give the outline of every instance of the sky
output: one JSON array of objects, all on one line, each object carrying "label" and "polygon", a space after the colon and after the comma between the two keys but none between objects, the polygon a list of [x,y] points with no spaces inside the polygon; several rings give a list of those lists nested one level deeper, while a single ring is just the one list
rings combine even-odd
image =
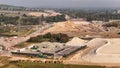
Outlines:
[{"label": "sky", "polygon": [[0,0],[0,4],[5,4],[18,6],[33,7],[43,7],[52,8],[50,7],[57,8],[67,8],[65,7],[70,8],[119,8],[120,6],[120,0]]}]

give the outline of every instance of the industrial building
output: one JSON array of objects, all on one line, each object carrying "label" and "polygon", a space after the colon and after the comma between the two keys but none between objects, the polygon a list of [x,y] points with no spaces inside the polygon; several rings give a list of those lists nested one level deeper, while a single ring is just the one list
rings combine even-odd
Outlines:
[{"label": "industrial building", "polygon": [[[57,58],[55,57],[60,58],[65,57],[71,54],[72,53],[76,52],[76,51],[81,49],[87,46],[82,43],[79,41],[84,41],[78,38],[73,38],[73,39],[65,44],[63,43],[56,43],[44,42],[39,44],[35,44],[29,47],[23,48],[24,49],[15,50],[11,52],[13,55],[17,55],[21,56],[19,55],[26,56],[34,57],[47,58]],[[76,43],[76,45],[74,41],[78,41]],[[73,44],[71,43],[74,42]]]}]

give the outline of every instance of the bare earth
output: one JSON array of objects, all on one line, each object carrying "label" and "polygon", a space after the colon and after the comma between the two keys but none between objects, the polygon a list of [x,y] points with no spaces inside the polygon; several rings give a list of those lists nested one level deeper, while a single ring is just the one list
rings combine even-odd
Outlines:
[{"label": "bare earth", "polygon": [[[60,32],[58,33],[63,32],[104,32],[96,26],[98,26],[99,25],[88,24],[88,22],[78,21],[80,22],[65,21],[67,22],[59,22],[52,25],[54,26],[44,32],[48,32],[55,33]],[[84,24],[83,25],[83,23],[84,23]]]},{"label": "bare earth", "polygon": [[110,40],[112,39],[106,39],[108,42],[109,40],[108,44],[105,45],[99,48],[97,51],[98,54],[107,54],[120,55],[120,39],[119,38],[117,39],[112,38],[114,39]]},{"label": "bare earth", "polygon": [[[113,38],[119,38],[120,36],[120,35],[117,34],[118,31],[117,31],[113,29],[111,30],[113,31],[107,32],[103,26],[102,25],[94,24],[89,23],[91,22],[83,21],[66,21],[64,22],[60,22],[54,23],[52,27],[44,31],[46,34],[47,32],[54,33],[63,33],[68,35],[69,36],[74,37],[78,37],[88,35],[95,36],[99,36]],[[107,29],[109,29],[108,27]]]},{"label": "bare earth", "polygon": [[88,44],[88,48],[84,50],[78,52],[73,56],[69,59],[68,59],[65,61],[63,62],[66,64],[80,64],[91,65],[95,65],[110,66],[120,66],[119,64],[120,62],[120,53],[119,49],[120,49],[119,47],[120,43],[119,44],[120,38],[109,39],[101,38],[97,38],[95,39],[94,39],[89,42],[88,42],[87,46]]}]

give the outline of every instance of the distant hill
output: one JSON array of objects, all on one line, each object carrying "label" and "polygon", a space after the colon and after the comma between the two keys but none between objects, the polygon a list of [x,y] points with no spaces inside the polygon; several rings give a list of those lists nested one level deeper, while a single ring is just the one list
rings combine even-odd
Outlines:
[{"label": "distant hill", "polygon": [[19,10],[17,9],[21,10],[19,9],[23,10],[21,9],[26,9],[26,7],[16,6],[3,4],[0,4],[0,10]]},{"label": "distant hill", "polygon": [[39,8],[34,8],[28,7],[16,6],[3,4],[0,4],[0,10],[9,10],[13,11],[11,10],[16,11],[43,11],[43,9]]}]

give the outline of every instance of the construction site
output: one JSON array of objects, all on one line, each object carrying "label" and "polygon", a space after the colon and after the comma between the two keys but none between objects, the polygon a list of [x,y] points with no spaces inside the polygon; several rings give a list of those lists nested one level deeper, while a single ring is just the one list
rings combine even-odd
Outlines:
[{"label": "construction site", "polygon": [[[119,66],[120,61],[119,56],[120,56],[119,49],[120,49],[119,45],[120,45],[119,41],[120,41],[119,37],[120,35],[116,33],[119,31],[119,28],[115,28],[109,27],[111,28],[106,27],[106,28],[101,25],[102,24],[91,23],[87,21],[80,21],[72,20],[70,21],[61,22],[50,24],[48,24],[42,27],[41,27],[34,32],[26,36],[22,37],[1,37],[0,39],[2,43],[0,44],[4,46],[2,46],[0,47],[1,51],[0,54],[4,56],[11,56],[10,62],[11,61],[33,61],[34,58],[36,60],[34,61],[39,61],[44,63],[44,61],[47,62],[51,63],[54,59],[55,60],[61,63],[66,64],[86,65],[91,65],[110,66]],[[27,46],[22,48],[18,48],[14,47],[16,43],[17,44],[18,44],[22,42],[26,42],[28,40],[32,37],[36,37],[39,35],[43,35],[47,33],[55,34],[60,33],[66,34],[71,38],[66,43],[52,42],[43,42],[30,44]],[[32,59],[27,59],[30,58]]]},{"label": "construction site", "polygon": [[23,55],[31,57],[37,57],[46,58],[61,59],[62,57],[66,57],[71,54],[77,51],[86,47],[85,42],[85,40],[84,43],[80,43],[83,42],[84,41],[80,39],[76,37],[74,38],[70,41],[66,43],[54,43],[56,42],[52,43],[48,42],[43,42],[39,44],[35,44],[25,48],[19,49],[12,51],[13,56],[14,55],[19,55],[17,56]]},{"label": "construction site", "polygon": [[120,68],[120,1],[118,0],[0,0],[0,68]]}]

